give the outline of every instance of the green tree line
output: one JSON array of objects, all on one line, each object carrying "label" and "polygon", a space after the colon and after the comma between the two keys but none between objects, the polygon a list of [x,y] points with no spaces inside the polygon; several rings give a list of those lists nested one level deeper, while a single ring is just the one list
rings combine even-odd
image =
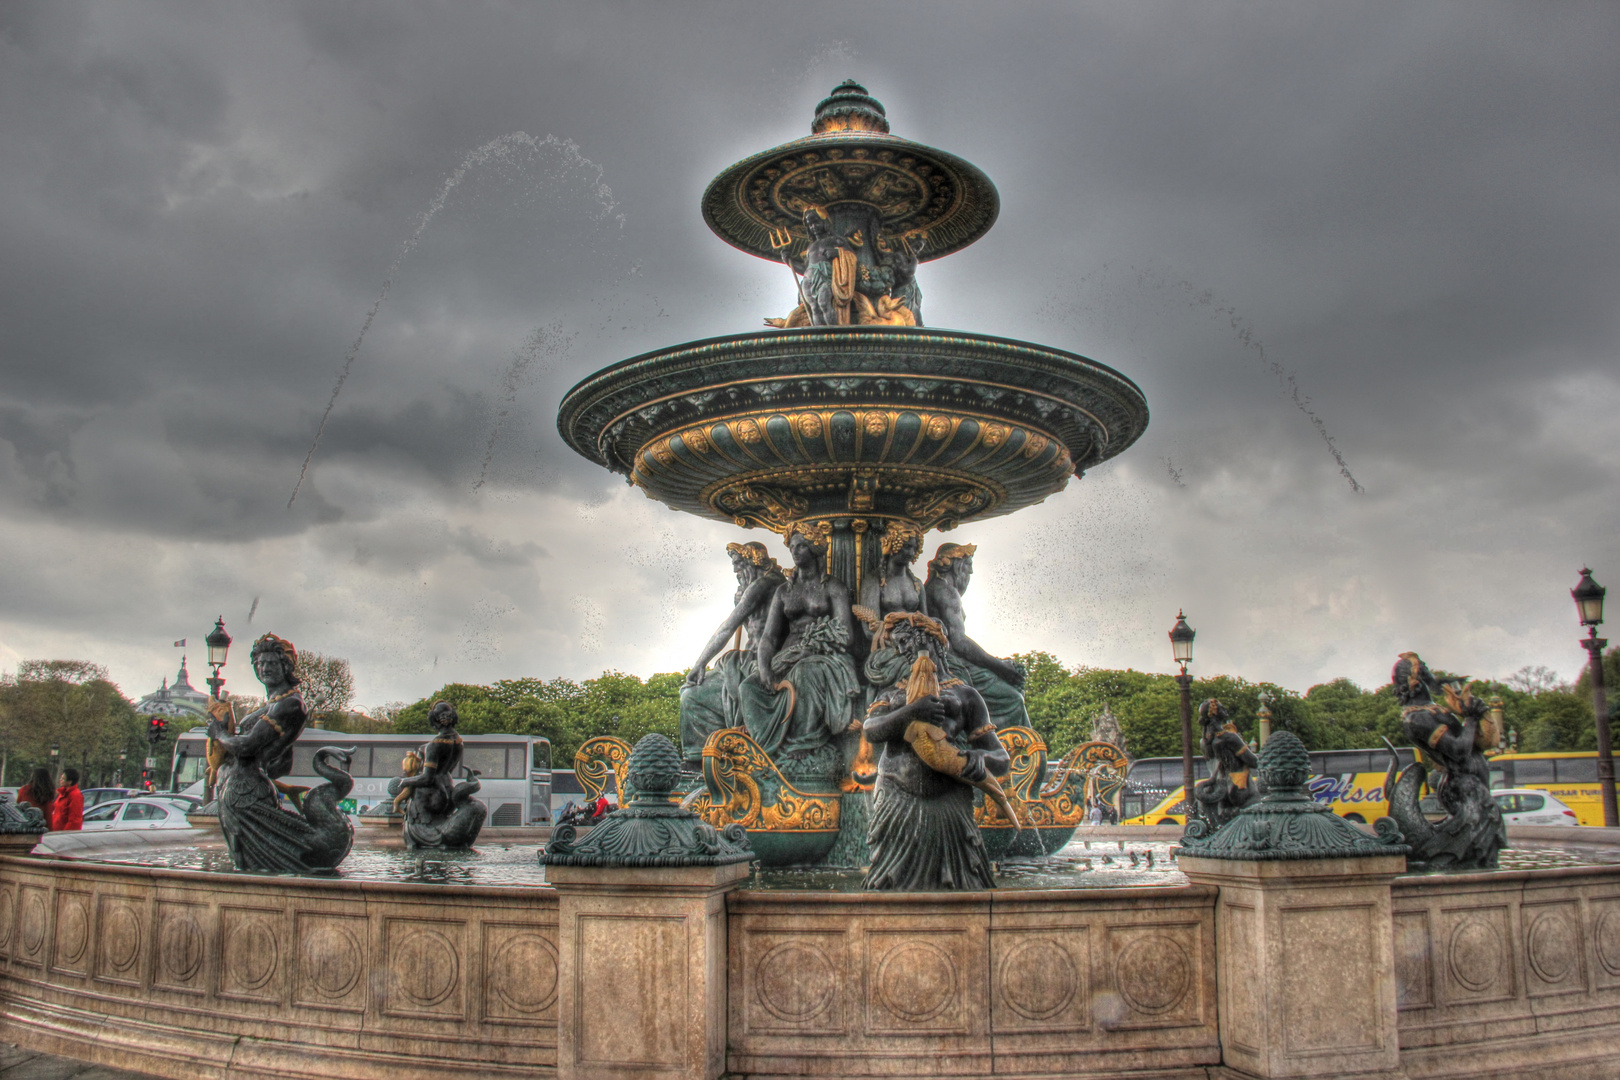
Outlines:
[{"label": "green tree line", "polygon": [[[660,673],[646,679],[613,670],[588,680],[518,678],[482,685],[451,683],[414,703],[390,707],[369,718],[350,711],[354,681],[347,659],[308,653],[306,693],[312,716],[336,730],[428,733],[427,711],[437,699],[456,703],[463,733],[528,733],[550,739],[556,767],[569,767],[580,744],[597,735],[615,735],[631,743],[653,731],[677,738],[682,672]],[[122,763],[124,782],[133,783],[148,752],[158,759],[158,778],[166,782],[174,736],[189,723],[171,720],[168,736],[150,752],[144,721],[101,666],[87,661],[31,659],[0,679],[0,784],[17,785],[35,765],[79,767],[86,784],[107,783]],[[1026,699],[1031,721],[1054,755],[1090,738],[1104,710],[1115,716],[1133,758],[1180,754],[1179,690],[1171,675],[1067,665],[1047,652],[1030,652],[1016,657],[1027,671]],[[1303,693],[1272,683],[1223,675],[1194,679],[1193,703],[1215,696],[1227,706],[1239,731],[1252,740],[1258,735],[1257,713],[1264,694],[1276,729],[1294,731],[1311,750],[1377,747],[1381,736],[1401,745],[1400,711],[1388,683],[1368,691],[1345,677],[1313,686]],[[1520,751],[1583,751],[1597,747],[1588,673],[1571,686],[1544,669],[1526,668],[1500,681],[1476,680],[1475,694],[1502,697],[1507,726],[1515,733]],[[1619,646],[1606,652],[1603,666],[1612,704],[1620,694]],[[239,716],[260,703],[256,698],[230,696]]]}]

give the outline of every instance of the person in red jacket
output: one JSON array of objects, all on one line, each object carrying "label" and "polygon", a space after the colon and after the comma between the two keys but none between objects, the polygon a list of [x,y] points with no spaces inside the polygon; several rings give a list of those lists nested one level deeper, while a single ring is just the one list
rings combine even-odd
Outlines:
[{"label": "person in red jacket", "polygon": [[79,777],[76,769],[66,767],[62,774],[62,781],[57,791],[51,819],[51,827],[55,830],[82,830],[83,812],[83,794],[77,785]]}]

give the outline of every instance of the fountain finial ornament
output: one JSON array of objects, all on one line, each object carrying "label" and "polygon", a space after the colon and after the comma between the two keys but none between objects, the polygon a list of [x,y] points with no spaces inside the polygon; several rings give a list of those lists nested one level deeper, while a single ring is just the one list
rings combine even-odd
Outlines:
[{"label": "fountain finial ornament", "polygon": [[636,796],[630,804],[611,813],[582,840],[576,842],[577,831],[571,826],[558,826],[540,857],[544,865],[607,867],[682,867],[717,866],[748,862],[754,858],[745,830],[736,823],[718,831],[693,813],[669,800],[681,777],[681,757],[671,740],[659,733],[649,733],[637,743],[630,757],[626,783]]},{"label": "fountain finial ornament", "polygon": [[1260,753],[1258,771],[1269,793],[1257,803],[1247,806],[1223,826],[1212,831],[1206,821],[1191,820],[1181,842],[1179,854],[1209,859],[1270,861],[1403,855],[1409,851],[1395,822],[1385,817],[1376,823],[1377,837],[1369,836],[1313,798],[1305,787],[1310,773],[1309,753],[1296,735],[1285,730],[1274,734]]}]

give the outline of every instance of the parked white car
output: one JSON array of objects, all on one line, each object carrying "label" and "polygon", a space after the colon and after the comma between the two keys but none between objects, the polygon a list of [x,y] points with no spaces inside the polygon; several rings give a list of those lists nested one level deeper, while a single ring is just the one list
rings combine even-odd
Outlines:
[{"label": "parked white car", "polygon": [[1545,791],[1532,789],[1503,789],[1493,792],[1493,797],[1502,811],[1505,823],[1509,825],[1566,826],[1577,826],[1579,822],[1576,813],[1558,799]]},{"label": "parked white car", "polygon": [[184,811],[174,803],[148,798],[135,798],[102,803],[84,812],[82,828],[84,832],[132,829],[182,829],[190,827]]}]

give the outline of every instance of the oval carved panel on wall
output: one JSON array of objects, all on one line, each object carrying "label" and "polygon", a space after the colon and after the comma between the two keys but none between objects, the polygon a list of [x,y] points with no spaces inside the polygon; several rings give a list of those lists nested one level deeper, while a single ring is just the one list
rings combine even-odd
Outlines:
[{"label": "oval carved panel on wall", "polygon": [[20,932],[20,944],[24,952],[30,954],[37,953],[43,945],[46,931],[47,917],[44,900],[40,893],[31,890],[26,892],[23,902],[19,928]]},{"label": "oval carved panel on wall", "polygon": [[937,945],[926,941],[911,941],[898,946],[885,955],[877,970],[876,983],[879,997],[885,1007],[895,1016],[913,1023],[922,1023],[933,1019],[945,1011],[954,1001],[958,981],[956,967],[949,955]]},{"label": "oval carved panel on wall", "polygon": [[1455,980],[1466,989],[1477,993],[1489,990],[1496,982],[1502,970],[1505,950],[1501,935],[1495,926],[1478,916],[1463,920],[1453,929],[1448,946],[1448,965]]},{"label": "oval carved panel on wall", "polygon": [[407,934],[397,945],[391,960],[396,988],[412,1004],[422,1007],[436,1006],[446,1000],[455,989],[459,976],[459,961],[454,947],[440,932],[429,929],[417,929]]},{"label": "oval carved panel on wall", "polygon": [[1600,963],[1609,975],[1620,977],[1620,906],[1610,906],[1597,918],[1594,929],[1594,942],[1596,955]]},{"label": "oval carved panel on wall", "polygon": [[1116,961],[1115,980],[1121,996],[1138,1012],[1156,1014],[1170,1011],[1182,1002],[1192,985],[1192,965],[1182,945],[1172,938],[1162,934],[1152,934],[1132,942],[1121,950]]},{"label": "oval carved panel on wall", "polygon": [[523,1015],[539,1015],[555,1002],[558,992],[558,966],[556,950],[549,940],[537,933],[519,933],[507,939],[500,951],[491,962],[487,979],[489,991],[508,1008]]},{"label": "oval carved panel on wall", "polygon": [[14,892],[10,889],[0,890],[0,949],[7,949],[11,943],[15,913]]},{"label": "oval carved panel on wall", "polygon": [[1001,995],[1006,1005],[1023,1018],[1034,1021],[1047,1020],[1063,1012],[1072,1004],[1080,982],[1079,974],[1070,955],[1057,941],[1050,939],[1029,939],[1018,944],[1003,957],[998,974]]},{"label": "oval carved panel on wall", "polygon": [[1546,983],[1558,983],[1567,978],[1576,967],[1578,962],[1575,925],[1566,913],[1547,913],[1534,920],[1527,935],[1526,948],[1528,963],[1537,976]]},{"label": "oval carved panel on wall", "polygon": [[236,989],[251,991],[264,987],[274,975],[278,964],[279,952],[274,932],[263,919],[253,918],[244,921],[236,927],[235,932],[225,936],[225,970],[229,983]]},{"label": "oval carved panel on wall", "polygon": [[837,983],[833,965],[819,947],[803,941],[789,941],[778,944],[762,955],[756,966],[754,983],[760,1004],[776,1018],[791,1023],[805,1023],[822,1015],[833,1003]]},{"label": "oval carved panel on wall", "polygon": [[204,936],[195,918],[188,912],[171,913],[164,921],[158,935],[159,964],[165,978],[170,982],[185,983],[196,977],[202,965],[205,953]]},{"label": "oval carved panel on wall", "polygon": [[110,973],[123,975],[129,973],[134,967],[139,954],[141,942],[141,929],[140,920],[132,909],[124,904],[115,904],[103,910],[101,922],[101,940],[102,956]]},{"label": "oval carved panel on wall", "polygon": [[61,895],[57,921],[56,962],[64,964],[76,964],[84,957],[89,941],[89,917],[86,899],[79,896],[65,895]]},{"label": "oval carved panel on wall", "polygon": [[340,999],[352,992],[362,973],[363,961],[360,943],[352,932],[344,926],[327,923],[314,926],[301,941],[299,961],[307,981],[319,994],[332,999]]}]

